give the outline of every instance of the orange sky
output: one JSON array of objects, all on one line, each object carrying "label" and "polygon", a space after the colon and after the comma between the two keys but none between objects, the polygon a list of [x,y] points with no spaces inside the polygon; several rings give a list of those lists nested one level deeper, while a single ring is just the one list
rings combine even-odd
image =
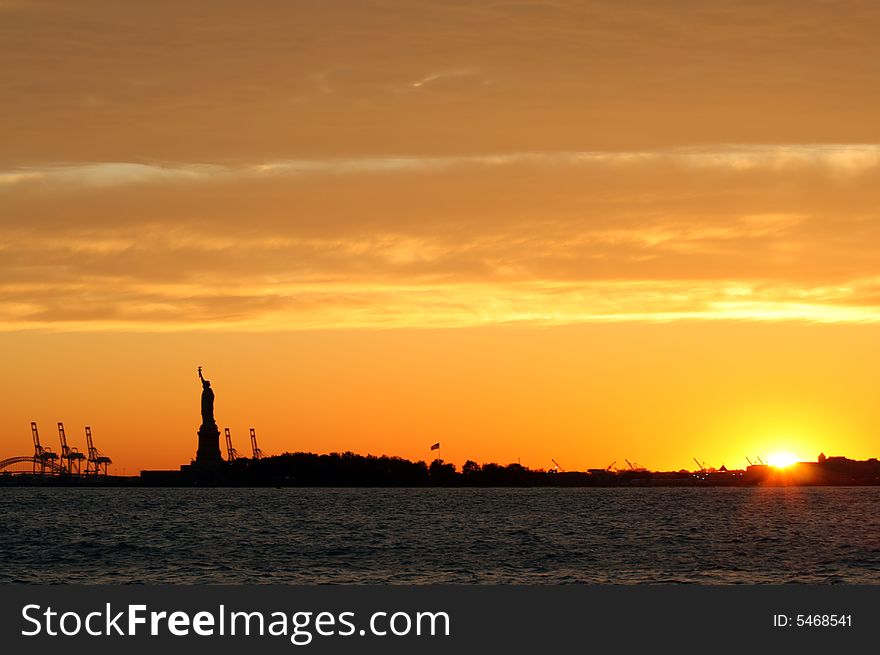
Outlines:
[{"label": "orange sky", "polygon": [[0,0],[0,348],[5,374],[0,382],[0,457],[28,453],[31,419],[57,450],[55,423],[63,419],[73,443],[83,449],[82,427],[88,423],[119,472],[180,465],[195,454],[200,363],[217,390],[217,417],[245,451],[247,427],[256,426],[265,452],[347,450],[428,459],[430,442],[443,442],[442,456],[460,465],[466,458],[583,469],[629,458],[654,469],[692,466],[691,457],[733,467],[774,451],[877,456],[878,414],[871,394],[880,311],[880,126],[876,119],[880,97],[880,7],[869,3],[615,2],[154,2]]}]

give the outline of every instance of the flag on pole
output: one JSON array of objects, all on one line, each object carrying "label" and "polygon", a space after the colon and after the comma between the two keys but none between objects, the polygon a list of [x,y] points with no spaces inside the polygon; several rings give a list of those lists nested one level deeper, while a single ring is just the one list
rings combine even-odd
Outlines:
[{"label": "flag on pole", "polygon": [[430,450],[439,450],[440,448],[440,442],[438,442],[431,445]]}]

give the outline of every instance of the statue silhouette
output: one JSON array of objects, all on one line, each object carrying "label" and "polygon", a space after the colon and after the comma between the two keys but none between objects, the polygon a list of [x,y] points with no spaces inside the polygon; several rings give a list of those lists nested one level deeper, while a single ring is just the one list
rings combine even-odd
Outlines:
[{"label": "statue silhouette", "polygon": [[210,383],[202,376],[202,368],[198,367],[198,375],[203,387],[201,397],[201,409],[202,423],[198,431],[198,447],[196,460],[198,464],[215,466],[222,459],[219,447],[219,431],[214,418],[214,402],[215,396]]},{"label": "statue silhouette", "polygon": [[214,407],[214,394],[209,381],[205,380],[202,374],[202,368],[199,366],[198,371],[199,378],[202,383],[203,389],[201,397],[201,412],[203,425],[210,425],[215,423],[213,411]]}]

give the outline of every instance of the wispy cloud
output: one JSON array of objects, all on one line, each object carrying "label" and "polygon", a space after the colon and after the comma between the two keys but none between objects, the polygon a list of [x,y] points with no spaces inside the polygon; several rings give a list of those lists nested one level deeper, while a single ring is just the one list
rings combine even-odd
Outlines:
[{"label": "wispy cloud", "polygon": [[461,69],[433,72],[409,83],[408,86],[414,89],[418,89],[435,82],[439,80],[460,78],[473,76],[477,73],[470,69],[465,68]]},{"label": "wispy cloud", "polygon": [[199,164],[178,164],[169,166],[122,162],[98,162],[100,163],[56,164],[24,167],[0,172],[0,187],[31,183],[40,183],[47,186],[85,186],[90,187],[117,186],[162,181],[212,179],[229,172],[221,167]]},{"label": "wispy cloud", "polygon": [[0,171],[0,188],[31,183],[62,186],[113,186],[182,180],[187,181],[226,181],[233,177],[252,178],[289,175],[415,173],[466,166],[490,167],[523,166],[539,167],[626,166],[667,164],[686,168],[727,169],[738,171],[763,170],[776,171],[794,168],[817,167],[843,175],[859,173],[880,167],[880,144],[801,144],[797,145],[724,145],[702,148],[682,148],[647,151],[517,152],[437,156],[380,156],[309,159],[282,159],[263,162],[228,165],[171,162],[162,163],[100,162],[31,165]]}]

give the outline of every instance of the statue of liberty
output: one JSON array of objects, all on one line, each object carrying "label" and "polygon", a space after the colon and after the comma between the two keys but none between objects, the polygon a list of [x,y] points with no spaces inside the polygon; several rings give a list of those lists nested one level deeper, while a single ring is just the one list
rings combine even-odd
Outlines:
[{"label": "statue of liberty", "polygon": [[201,405],[201,411],[202,423],[198,431],[198,448],[195,462],[201,464],[213,463],[222,461],[219,445],[219,430],[214,419],[214,402],[215,396],[210,383],[203,377],[201,365],[198,369],[199,378],[202,384]]},{"label": "statue of liberty", "polygon": [[215,424],[213,412],[214,402],[214,393],[211,387],[211,383],[204,378],[202,372],[202,367],[198,366],[198,374],[203,387],[201,398],[201,412],[203,425],[210,425]]}]

